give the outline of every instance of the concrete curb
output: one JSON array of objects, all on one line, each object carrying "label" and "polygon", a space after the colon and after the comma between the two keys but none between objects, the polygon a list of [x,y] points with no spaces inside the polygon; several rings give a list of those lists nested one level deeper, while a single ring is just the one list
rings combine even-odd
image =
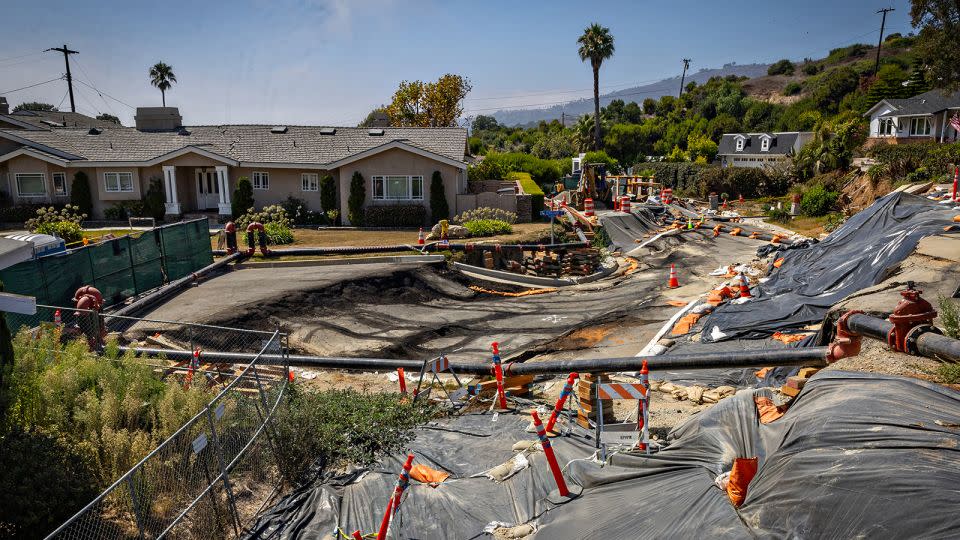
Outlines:
[{"label": "concrete curb", "polygon": [[385,263],[396,264],[436,264],[445,262],[445,257],[441,255],[413,255],[411,256],[390,256],[335,258],[286,261],[243,262],[236,265],[237,269],[250,268],[274,268],[297,267],[330,266],[365,264],[381,264]]},{"label": "concrete curb", "polygon": [[531,276],[504,271],[490,269],[454,262],[454,268],[463,273],[480,278],[489,278],[498,282],[523,286],[546,287],[565,287],[593,282],[609,275],[619,268],[619,264],[614,258],[608,258],[603,261],[600,271],[581,278],[551,278],[536,276]]}]

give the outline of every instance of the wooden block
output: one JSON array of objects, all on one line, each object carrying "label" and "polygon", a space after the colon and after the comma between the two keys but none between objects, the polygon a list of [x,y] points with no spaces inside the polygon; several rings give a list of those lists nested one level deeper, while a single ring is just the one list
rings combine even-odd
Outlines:
[{"label": "wooden block", "polygon": [[791,397],[795,397],[799,394],[801,390],[784,385],[780,388],[780,392]]},{"label": "wooden block", "polygon": [[787,379],[785,386],[798,390],[802,389],[807,381],[808,379],[797,376],[792,376]]},{"label": "wooden block", "polygon": [[804,378],[810,378],[820,370],[819,368],[806,367],[799,370],[798,376]]}]

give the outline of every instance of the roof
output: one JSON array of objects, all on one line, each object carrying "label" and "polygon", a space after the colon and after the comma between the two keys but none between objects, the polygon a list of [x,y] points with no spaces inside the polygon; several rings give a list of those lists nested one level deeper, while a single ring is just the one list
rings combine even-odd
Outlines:
[{"label": "roof", "polygon": [[60,111],[28,111],[22,110],[6,115],[0,115],[0,122],[5,122],[20,126],[25,129],[39,129],[48,130],[52,128],[65,127],[88,128],[92,127],[103,128],[113,128],[119,126],[112,122],[100,120],[80,113]]},{"label": "roof", "polygon": [[52,149],[89,161],[146,162],[183,150],[200,149],[203,153],[222,156],[225,160],[250,163],[333,164],[360,153],[372,151],[390,144],[428,153],[461,163],[465,160],[467,131],[462,128],[428,128],[394,127],[377,128],[383,135],[370,135],[370,128],[310,126],[286,126],[286,131],[278,132],[276,125],[222,125],[218,126],[186,126],[183,132],[142,132],[133,128],[115,127],[102,129],[99,134],[90,134],[89,129],[61,128],[44,131],[0,130],[0,136],[48,151]]},{"label": "roof", "polygon": [[890,105],[891,111],[881,116],[902,116],[935,114],[949,108],[960,108],[960,91],[946,94],[941,90],[935,89],[910,98],[902,99],[886,99],[882,100],[868,110],[865,116],[871,115],[878,106],[884,103]]},{"label": "roof", "polygon": [[[793,152],[799,138],[806,133],[800,132],[783,132],[781,133],[749,133],[723,134],[718,147],[718,155],[727,155],[740,154],[755,155],[759,154],[768,155],[786,155]],[[763,137],[771,138],[770,146],[768,151],[761,151],[761,141]],[[736,151],[736,140],[739,136],[745,139],[743,150]]]}]

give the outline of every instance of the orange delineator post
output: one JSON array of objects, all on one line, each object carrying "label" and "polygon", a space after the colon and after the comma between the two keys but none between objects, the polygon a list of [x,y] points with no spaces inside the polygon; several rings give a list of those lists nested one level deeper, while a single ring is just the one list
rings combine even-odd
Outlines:
[{"label": "orange delineator post", "polygon": [[418,239],[418,245],[424,245],[425,243],[425,239],[424,234],[422,226],[419,230]]},{"label": "orange delineator post", "polygon": [[952,190],[951,201],[957,201],[958,182],[960,182],[960,167],[955,167],[955,175],[953,183]]},{"label": "orange delineator post", "polygon": [[493,342],[492,344],[494,368],[494,371],[497,384],[497,389],[499,404],[501,409],[507,409],[507,406],[503,382],[503,374],[498,342]]},{"label": "orange delineator post", "polygon": [[404,369],[402,367],[398,367],[397,370],[400,391],[403,395],[407,394],[406,386]]},{"label": "orange delineator post", "polygon": [[62,323],[62,319],[61,310],[57,309],[54,314],[54,324],[59,327]]},{"label": "orange delineator post", "polygon": [[200,362],[199,360],[201,352],[201,348],[197,348],[194,353],[189,366],[184,385],[184,389],[188,390],[192,381],[195,370],[199,367]]},{"label": "orange delineator post", "polygon": [[543,425],[536,411],[531,411],[538,438],[540,442],[557,486],[560,497],[568,497],[570,494],[555,456],[550,442],[547,436]]},{"label": "orange delineator post", "polygon": [[351,537],[355,540],[363,540],[363,537],[358,529],[352,533]]},{"label": "orange delineator post", "polygon": [[647,423],[649,392],[649,371],[647,362],[644,358],[640,372],[640,376],[641,382],[647,390],[644,399],[638,400],[638,419],[637,423],[640,434],[640,440],[637,445],[638,450],[648,451],[648,447],[645,441],[646,437],[644,436],[647,431]]},{"label": "orange delineator post", "polygon": [[550,417],[546,426],[546,430],[548,433],[553,431],[553,429],[566,400],[572,392],[574,381],[578,378],[578,374],[575,372],[570,373],[566,382],[555,404],[555,407]]},{"label": "orange delineator post", "polygon": [[408,454],[406,462],[399,476],[393,493],[389,501],[377,535],[377,540],[385,540],[392,516],[398,511],[402,494],[409,483],[410,471],[412,467],[412,462],[414,458],[414,454]]}]

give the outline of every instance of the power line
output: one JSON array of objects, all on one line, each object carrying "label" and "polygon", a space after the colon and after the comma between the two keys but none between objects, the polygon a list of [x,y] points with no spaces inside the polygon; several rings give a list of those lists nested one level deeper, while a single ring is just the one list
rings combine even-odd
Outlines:
[{"label": "power line", "polygon": [[93,79],[89,75],[86,71],[81,63],[77,61],[77,65],[85,77],[91,81],[90,87],[95,91],[109,111],[115,116],[117,116],[115,111],[105,99],[103,93],[92,84]]},{"label": "power line", "polygon": [[57,106],[58,111],[59,110],[66,98],[68,94],[66,91],[63,96]]},{"label": "power line", "polygon": [[79,79],[75,79],[75,81],[95,91],[102,96],[105,96],[131,109],[135,109],[137,108],[125,102],[106,93],[99,90],[90,84]]},{"label": "power line", "polygon": [[0,94],[4,95],[39,86],[60,80],[63,80],[64,76],[61,76],[56,78],[45,81],[27,86],[11,90],[4,91],[0,92]]},{"label": "power line", "polygon": [[0,59],[0,63],[5,62],[11,60],[15,60],[43,54],[44,51],[37,51],[39,52],[34,52],[21,55],[13,56]]}]

